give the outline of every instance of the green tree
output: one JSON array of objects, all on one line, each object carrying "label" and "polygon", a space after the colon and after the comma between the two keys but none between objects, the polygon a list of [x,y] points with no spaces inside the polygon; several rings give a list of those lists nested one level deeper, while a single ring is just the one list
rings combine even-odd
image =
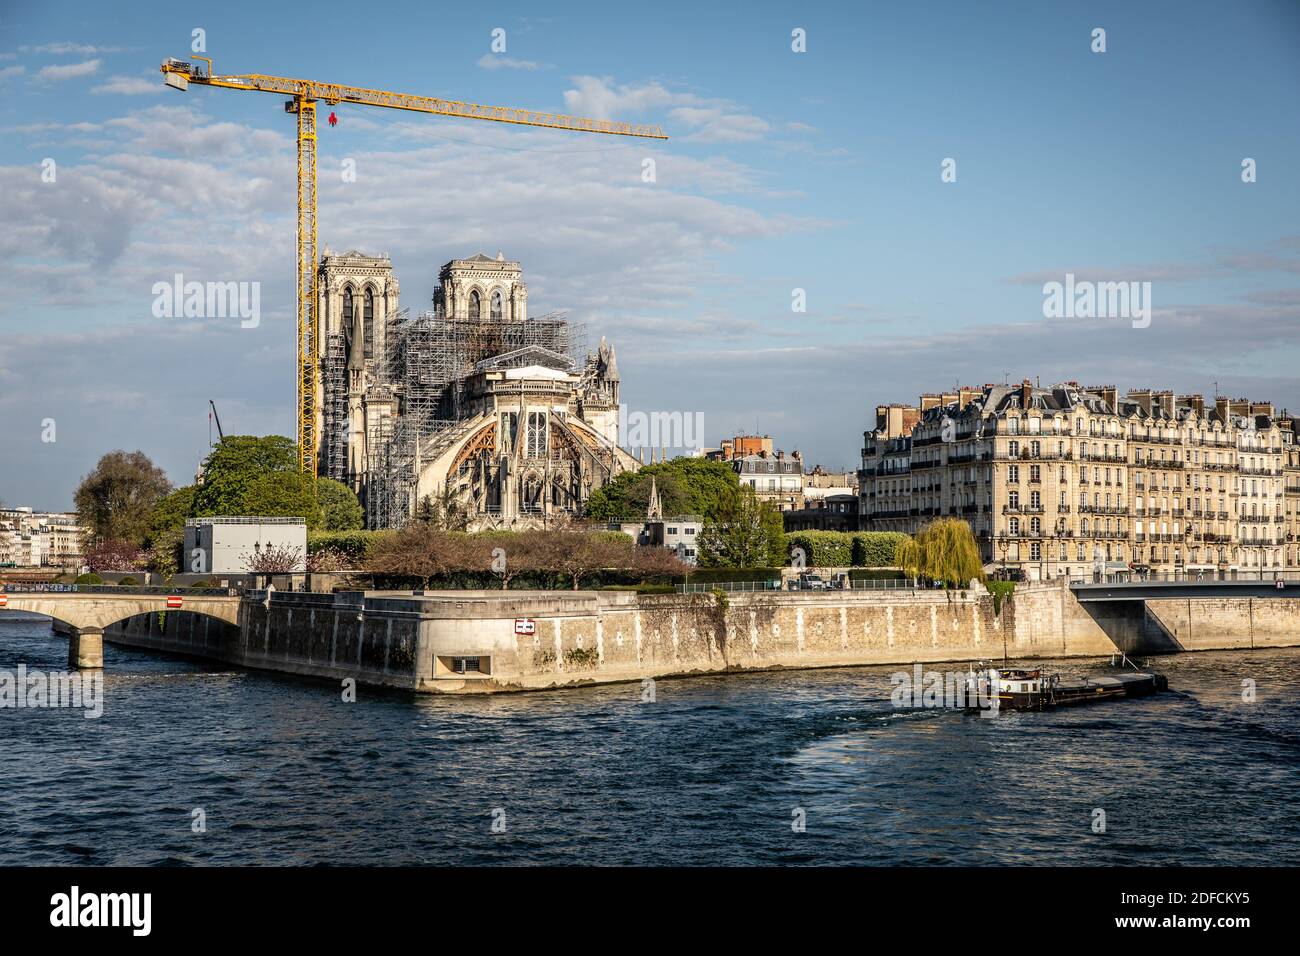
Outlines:
[{"label": "green tree", "polygon": [[192,515],[197,486],[187,485],[176,489],[158,501],[152,511],[149,524],[149,541],[152,546],[156,537],[168,531],[183,530],[186,520]]},{"label": "green tree", "polygon": [[921,577],[942,583],[949,588],[966,588],[971,580],[983,581],[985,577],[977,543],[968,523],[958,518],[942,518],[931,522],[922,528],[915,537],[899,541],[895,554],[895,562],[906,574],[914,579]]},{"label": "green tree", "polygon": [[203,481],[196,494],[193,505],[193,516],[256,514],[245,505],[245,494],[253,481],[269,473],[299,474],[296,447],[293,441],[286,436],[225,436],[203,462]]},{"label": "green tree", "polygon": [[425,495],[420,499],[416,510],[415,519],[426,523],[437,530],[446,531],[463,532],[467,531],[470,517],[468,510],[455,491],[450,488],[444,488],[435,495]]},{"label": "green tree", "polygon": [[154,508],[150,518],[150,527],[147,545],[150,551],[149,568],[165,577],[173,576],[180,568],[180,550],[183,544],[185,520],[192,515],[197,486],[189,485],[177,489],[159,501]]},{"label": "green tree", "polygon": [[322,515],[321,529],[325,531],[350,531],[362,529],[364,522],[364,513],[356,494],[344,484],[335,480],[326,478],[318,478],[316,484],[316,499],[320,507]]},{"label": "green tree", "polygon": [[780,512],[772,503],[759,501],[752,488],[742,486],[716,517],[706,519],[697,542],[699,563],[703,566],[741,568],[781,566],[785,561],[783,523]]},{"label": "green tree", "polygon": [[593,518],[608,519],[644,516],[649,501],[650,479],[653,475],[665,515],[694,514],[710,518],[733,506],[739,487],[738,476],[728,463],[693,457],[679,457],[667,462],[647,465],[635,472],[625,472],[603,487],[593,492],[588,504],[588,515]]},{"label": "green tree", "polygon": [[308,530],[317,530],[322,527],[323,513],[316,496],[311,476],[296,472],[268,472],[252,478],[245,486],[236,511],[229,513],[242,515],[290,517],[296,516],[305,518]]},{"label": "green tree", "polygon": [[156,504],[173,489],[165,473],[141,451],[127,452],[118,449],[101,457],[94,470],[83,478],[74,495],[74,502],[80,523],[90,529],[91,538],[101,541],[122,541],[138,547],[143,546],[149,534],[151,515]]}]

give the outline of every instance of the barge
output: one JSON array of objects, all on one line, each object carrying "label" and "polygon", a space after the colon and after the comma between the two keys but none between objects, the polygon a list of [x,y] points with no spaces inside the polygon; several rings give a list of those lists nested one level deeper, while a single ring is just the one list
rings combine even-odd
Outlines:
[{"label": "barge", "polygon": [[1146,697],[1169,689],[1167,678],[1160,674],[1139,671],[1066,682],[1054,674],[1048,675],[1037,669],[1004,669],[990,668],[977,672],[972,671],[967,678],[967,710],[1039,710],[1093,703],[1118,698]]}]

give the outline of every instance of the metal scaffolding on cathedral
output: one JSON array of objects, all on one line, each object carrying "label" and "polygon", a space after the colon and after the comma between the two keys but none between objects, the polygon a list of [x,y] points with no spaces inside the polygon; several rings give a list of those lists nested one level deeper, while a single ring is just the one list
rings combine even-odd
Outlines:
[{"label": "metal scaffolding on cathedral", "polygon": [[320,473],[350,485],[362,498],[370,528],[400,527],[418,513],[451,508],[465,516],[468,529],[529,527],[581,511],[592,491],[623,471],[637,469],[637,461],[617,445],[619,377],[613,348],[602,339],[597,352],[586,351],[586,328],[559,311],[533,319],[527,315],[527,290],[519,263],[481,255],[443,265],[432,309],[415,315],[400,307],[390,259],[355,252],[333,255],[327,250],[320,263],[321,329]]}]

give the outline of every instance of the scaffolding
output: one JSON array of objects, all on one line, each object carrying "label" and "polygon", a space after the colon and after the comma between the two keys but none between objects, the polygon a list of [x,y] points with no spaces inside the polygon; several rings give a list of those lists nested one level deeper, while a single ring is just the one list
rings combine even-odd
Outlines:
[{"label": "scaffolding", "polygon": [[321,369],[324,401],[323,416],[323,430],[324,446],[322,453],[325,476],[341,482],[348,483],[348,441],[349,435],[347,358],[344,338],[341,333],[329,333],[326,342],[326,350]]},{"label": "scaffolding", "polygon": [[[373,528],[400,527],[416,509],[416,486],[420,464],[433,460],[459,432],[458,426],[469,418],[468,384],[478,365],[494,357],[520,353],[519,361],[526,361],[524,349],[542,348],[569,358],[579,369],[586,360],[586,325],[570,322],[563,311],[521,321],[448,319],[438,312],[422,312],[414,317],[404,309],[391,317],[386,324],[386,349],[375,383],[391,392],[397,403],[396,418],[386,419],[367,436],[366,504],[368,525]],[[346,417],[346,385],[343,411]]]}]

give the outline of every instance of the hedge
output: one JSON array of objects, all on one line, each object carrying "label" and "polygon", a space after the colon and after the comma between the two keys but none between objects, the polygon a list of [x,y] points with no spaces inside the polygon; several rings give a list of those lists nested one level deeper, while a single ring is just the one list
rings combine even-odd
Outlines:
[{"label": "hedge", "polygon": [[898,532],[863,532],[799,531],[785,534],[785,543],[787,555],[796,547],[803,548],[808,567],[891,567],[894,563],[894,554],[898,542],[908,536]]},{"label": "hedge", "polygon": [[355,530],[332,532],[308,532],[307,551],[309,555],[328,549],[337,551],[346,557],[360,563],[369,555],[374,544],[395,532],[389,531],[374,531]]}]

